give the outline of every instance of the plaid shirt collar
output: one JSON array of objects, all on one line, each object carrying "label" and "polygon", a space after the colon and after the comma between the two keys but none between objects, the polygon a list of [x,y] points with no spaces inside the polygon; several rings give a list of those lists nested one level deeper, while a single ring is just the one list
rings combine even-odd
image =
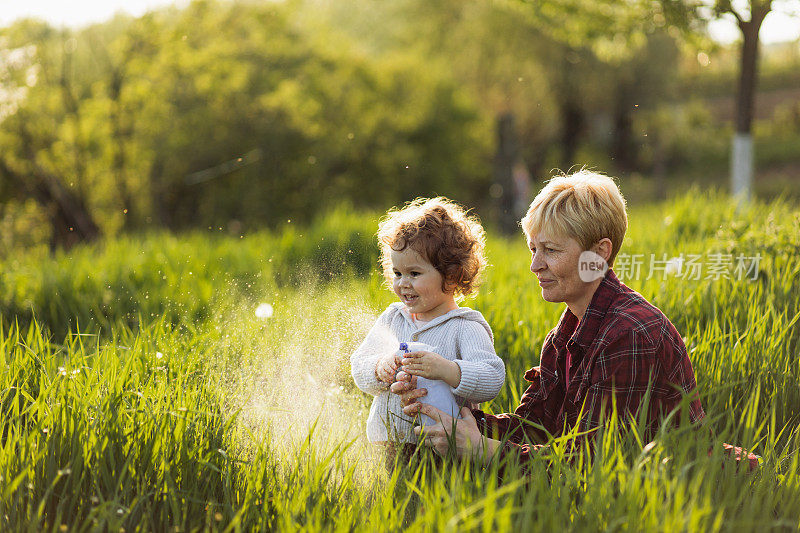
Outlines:
[{"label": "plaid shirt collar", "polygon": [[563,313],[555,332],[553,340],[554,344],[560,351],[569,343],[570,348],[579,347],[583,350],[587,349],[597,336],[599,329],[608,310],[617,296],[622,290],[623,285],[610,268],[597,288],[585,313],[582,321],[578,322],[578,318],[567,308]]}]

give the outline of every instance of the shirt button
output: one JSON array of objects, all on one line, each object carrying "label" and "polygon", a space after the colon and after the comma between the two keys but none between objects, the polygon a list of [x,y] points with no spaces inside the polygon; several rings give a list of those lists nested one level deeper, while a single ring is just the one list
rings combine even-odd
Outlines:
[{"label": "shirt button", "polygon": [[418,340],[418,336],[419,335],[415,334],[413,335],[412,336],[412,341],[416,341]]}]

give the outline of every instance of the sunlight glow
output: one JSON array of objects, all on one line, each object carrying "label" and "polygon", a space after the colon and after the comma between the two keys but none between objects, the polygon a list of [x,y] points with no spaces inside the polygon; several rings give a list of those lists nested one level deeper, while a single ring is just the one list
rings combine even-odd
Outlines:
[{"label": "sunlight glow", "polygon": [[[42,19],[56,26],[79,27],[107,20],[119,12],[124,12],[134,16],[140,16],[148,11],[169,5],[186,6],[190,0],[78,0],[71,2],[60,0],[0,0],[0,26],[7,26],[19,18],[30,17]],[[760,35],[761,41],[767,44],[781,42],[800,40],[800,19],[787,13],[773,10],[765,19]],[[709,24],[709,33],[714,40],[726,44],[736,41],[739,37],[739,31],[732,17],[726,17]]]},{"label": "sunlight glow", "polygon": [[119,12],[124,12],[134,16],[140,16],[149,11],[158,8],[171,5],[183,6],[189,3],[185,0],[78,0],[71,2],[64,2],[60,0],[28,0],[23,2],[15,0],[0,0],[0,26],[6,26],[18,19],[28,17],[41,19],[55,26],[79,27],[107,20]]},{"label": "sunlight glow", "polygon": [[[759,33],[760,42],[767,44],[800,40],[800,18],[791,16],[787,14],[778,12],[770,12],[765,19]],[[708,30],[712,39],[723,44],[729,44],[735,42],[741,38],[741,33],[733,17],[731,15],[709,23]]]}]

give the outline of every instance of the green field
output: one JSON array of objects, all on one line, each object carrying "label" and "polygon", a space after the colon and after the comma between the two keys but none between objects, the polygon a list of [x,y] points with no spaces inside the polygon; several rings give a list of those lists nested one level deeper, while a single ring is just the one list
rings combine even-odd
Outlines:
[{"label": "green field", "polygon": [[[630,229],[621,254],[642,258],[641,277],[628,283],[662,309],[686,339],[713,438],[687,427],[661,433],[649,444],[636,427],[599,434],[594,460],[563,461],[563,438],[532,464],[533,477],[524,480],[510,464],[503,484],[496,482],[496,465],[484,470],[452,462],[443,470],[429,461],[387,473],[379,453],[366,442],[364,428],[370,399],[356,389],[349,375],[349,355],[380,311],[393,300],[377,275],[376,214],[336,210],[307,227],[239,236],[220,232],[128,236],[51,255],[45,250],[7,252],[0,261],[0,531],[391,530],[695,530],[797,530],[800,522],[800,209],[781,201],[740,207],[721,196],[693,191],[664,205],[632,206]],[[465,303],[481,311],[495,330],[497,353],[506,361],[508,379],[499,397],[487,406],[493,413],[513,409],[523,389],[522,373],[536,362],[546,332],[554,326],[563,307],[542,301],[534,277],[528,271],[529,256],[521,234],[509,240],[491,235],[487,248],[491,265],[479,295]],[[696,254],[704,267],[698,279],[659,272],[647,280],[651,253],[658,259]],[[720,456],[722,441],[746,446],[764,458],[757,474],[740,473]],[[761,258],[741,280],[735,271],[738,257]],[[272,305],[272,317],[255,316],[261,303]]]}]

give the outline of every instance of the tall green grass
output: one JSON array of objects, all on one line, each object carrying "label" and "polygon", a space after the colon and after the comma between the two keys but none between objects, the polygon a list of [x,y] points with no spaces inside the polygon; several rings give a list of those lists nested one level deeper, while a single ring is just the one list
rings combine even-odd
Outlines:
[{"label": "tall green grass", "polygon": [[[444,468],[424,457],[418,464],[385,470],[380,452],[365,442],[364,429],[369,399],[354,388],[349,376],[349,355],[376,316],[392,299],[376,271],[375,215],[338,210],[309,227],[237,237],[198,233],[178,237],[162,234],[122,238],[51,257],[34,253],[3,259],[0,273],[0,530],[154,531],[235,530],[489,530],[513,528],[531,530],[788,530],[800,528],[800,248],[800,210],[781,201],[738,208],[721,195],[692,193],[669,203],[633,209],[624,254],[667,255],[725,253],[763,256],[754,280],[661,277],[626,281],[663,310],[685,337],[713,435],[688,427],[661,432],[649,443],[636,425],[599,434],[594,459],[565,460],[563,438],[531,464],[527,478],[513,464],[478,467],[446,462]],[[563,307],[541,301],[522,236],[514,239],[489,238],[490,267],[478,297],[465,303],[482,311],[494,329],[497,350],[507,363],[508,383],[487,409],[497,412],[512,410],[524,389],[521,373],[537,362],[542,341]],[[737,443],[763,456],[758,473],[746,474],[721,457],[721,442]],[[271,303],[274,316],[260,319],[253,312],[261,302]]]}]

